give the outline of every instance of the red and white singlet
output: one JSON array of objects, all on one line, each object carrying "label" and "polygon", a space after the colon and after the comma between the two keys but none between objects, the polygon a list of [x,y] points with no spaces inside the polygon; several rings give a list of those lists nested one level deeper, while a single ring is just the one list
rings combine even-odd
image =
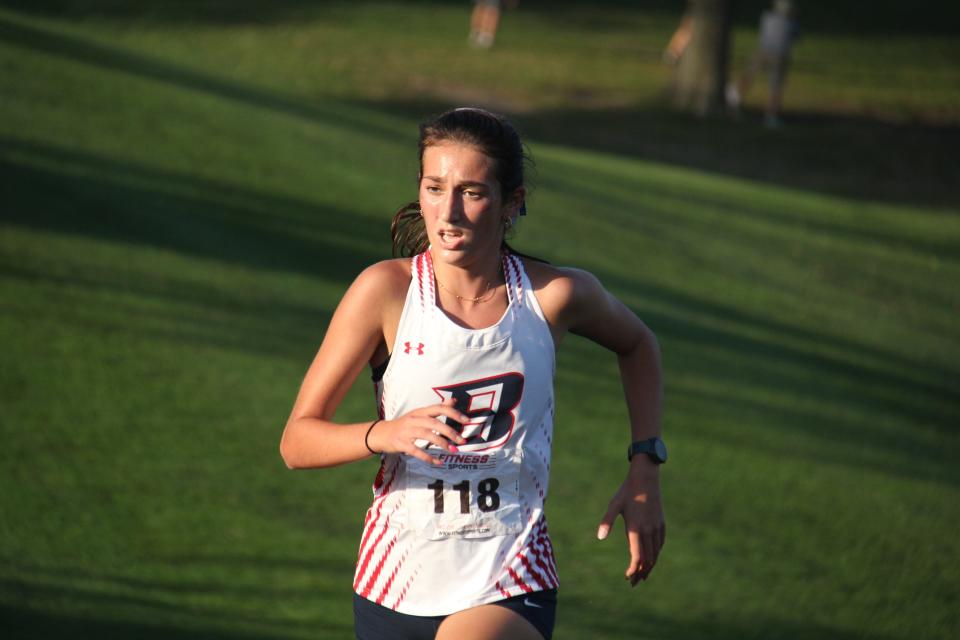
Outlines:
[{"label": "red and white singlet", "polygon": [[412,258],[412,277],[389,362],[381,380],[375,383],[380,416],[389,420],[453,396],[457,408],[472,418],[468,424],[451,423],[467,440],[458,453],[442,452],[432,445],[427,451],[445,462],[435,467],[403,454],[384,454],[373,487],[374,499],[366,517],[354,581],[355,593],[383,606],[411,615],[446,615],[481,604],[558,586],[556,567],[543,510],[548,484],[553,424],[555,351],[552,337],[520,259],[512,254],[502,257],[509,306],[496,325],[474,330],[458,326],[437,306],[432,262],[429,251]]}]

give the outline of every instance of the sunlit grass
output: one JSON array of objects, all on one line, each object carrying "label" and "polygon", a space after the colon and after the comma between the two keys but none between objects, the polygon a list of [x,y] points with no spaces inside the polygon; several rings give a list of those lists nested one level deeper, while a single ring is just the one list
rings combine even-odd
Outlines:
[{"label": "sunlit grass", "polygon": [[[463,47],[464,7],[339,4],[256,25],[101,16],[69,21],[0,10],[0,333],[5,348],[0,373],[0,513],[0,606],[12,637],[338,638],[351,636],[350,582],[373,462],[318,472],[289,473],[276,452],[280,431],[299,383],[342,291],[365,264],[388,256],[388,215],[413,195],[417,106],[440,107],[465,87],[482,86],[532,124],[551,120],[551,109],[652,101],[666,77],[657,48],[673,26],[671,17],[622,9],[599,24],[558,23],[535,11],[507,16],[502,46],[487,57]],[[666,434],[673,458],[663,472],[670,540],[652,580],[632,591],[621,577],[627,560],[620,535],[598,544],[595,526],[623,472],[627,428],[615,362],[601,350],[571,336],[559,359],[556,450],[548,512],[563,581],[557,638],[953,637],[957,628],[957,466],[960,218],[952,199],[880,190],[856,165],[819,168],[799,156],[813,144],[831,145],[826,128],[764,139],[755,130],[631,113],[639,126],[676,127],[690,151],[694,137],[755,140],[769,155],[742,150],[743,171],[712,170],[617,145],[619,114],[606,123],[603,111],[585,114],[603,142],[580,146],[549,123],[528,141],[537,161],[537,185],[514,243],[525,252],[592,270],[655,329],[662,343],[667,384]],[[844,76],[803,64],[798,51],[796,100],[825,111]],[[803,47],[830,57],[869,54],[858,40],[811,34]],[[340,409],[344,420],[371,416],[370,389],[361,379]],[[934,96],[907,87],[896,99],[910,116],[939,110]],[[942,57],[943,44],[933,43],[896,72]],[[866,104],[888,89],[866,78],[854,102]],[[804,188],[822,175],[839,188]],[[844,157],[873,161],[858,145]],[[657,148],[670,144],[670,135],[651,133]],[[929,73],[949,80],[954,72],[938,66]],[[781,174],[763,158],[785,163]]]}]

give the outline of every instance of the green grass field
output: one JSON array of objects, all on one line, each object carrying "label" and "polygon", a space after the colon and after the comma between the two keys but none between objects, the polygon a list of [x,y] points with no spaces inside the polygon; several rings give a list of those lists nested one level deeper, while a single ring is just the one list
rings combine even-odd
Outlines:
[{"label": "green grass field", "polygon": [[[570,337],[560,353],[555,454],[548,514],[563,581],[556,638],[782,638],[956,638],[960,632],[960,431],[960,169],[960,48],[944,24],[957,12],[944,2],[924,18],[903,18],[895,2],[880,3],[872,22],[860,25],[856,2],[835,3],[835,15],[810,5],[786,99],[785,128],[771,132],[760,126],[760,86],[739,121],[692,120],[661,107],[669,72],[659,54],[680,14],[670,3],[617,3],[589,12],[582,3],[525,2],[505,19],[497,48],[483,53],[465,47],[468,3],[149,2],[0,2],[0,473],[0,633],[5,638],[352,638],[351,579],[374,461],[324,471],[288,472],[278,454],[279,436],[300,382],[340,295],[363,266],[389,256],[389,216],[414,196],[416,123],[451,104],[480,103],[509,112],[525,130],[537,165],[530,210],[513,243],[521,250],[592,271],[657,331],[664,354],[667,404],[664,429],[673,457],[663,471],[669,540],[652,579],[632,590],[621,578],[627,560],[621,535],[597,543],[595,527],[624,471],[628,429],[614,359],[589,343]],[[753,46],[757,3],[744,2],[735,32],[734,64],[742,66]],[[371,390],[362,379],[337,414],[345,421],[372,417]]]}]

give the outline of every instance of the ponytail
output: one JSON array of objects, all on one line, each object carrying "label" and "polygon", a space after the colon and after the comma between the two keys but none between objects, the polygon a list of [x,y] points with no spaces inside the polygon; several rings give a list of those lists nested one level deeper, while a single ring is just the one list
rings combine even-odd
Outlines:
[{"label": "ponytail", "polygon": [[415,201],[402,206],[394,215],[391,226],[392,252],[394,257],[409,257],[420,254],[427,250],[429,243],[419,203]]}]

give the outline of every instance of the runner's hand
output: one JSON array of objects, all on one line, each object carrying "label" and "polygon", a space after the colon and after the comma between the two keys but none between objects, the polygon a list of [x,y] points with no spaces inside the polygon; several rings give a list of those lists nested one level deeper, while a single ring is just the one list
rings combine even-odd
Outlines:
[{"label": "runner's hand", "polygon": [[599,540],[605,540],[618,515],[623,516],[630,555],[630,561],[624,577],[634,586],[642,580],[646,580],[656,563],[665,539],[666,528],[660,494],[659,475],[656,467],[637,474],[632,467],[631,472],[610,501],[606,514],[602,518],[597,534]]},{"label": "runner's hand", "polygon": [[441,461],[425,452],[417,443],[418,441],[435,445],[444,451],[457,452],[456,444],[463,444],[467,441],[452,427],[436,419],[442,416],[465,425],[470,418],[454,408],[455,400],[450,398],[440,404],[432,405],[416,409],[394,420],[383,420],[377,423],[370,432],[368,438],[369,446],[376,451],[388,453],[403,453],[421,460],[429,464],[440,465]]}]

